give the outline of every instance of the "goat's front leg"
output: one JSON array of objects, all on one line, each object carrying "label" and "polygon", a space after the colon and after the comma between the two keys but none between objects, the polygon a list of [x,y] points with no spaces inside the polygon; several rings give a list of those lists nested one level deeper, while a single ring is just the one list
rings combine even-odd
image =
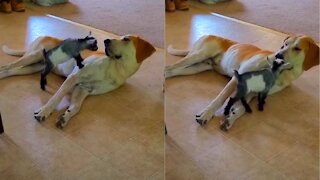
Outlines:
[{"label": "goat's front leg", "polygon": [[50,115],[66,94],[71,91],[78,82],[79,78],[79,75],[76,73],[68,76],[67,78],[55,94],[50,98],[48,102],[37,111],[34,114],[34,118],[40,122],[43,121],[50,116]]},{"label": "goat's front leg", "polygon": [[262,92],[258,94],[258,109],[259,111],[263,111],[264,109],[265,100],[267,96],[267,92]]},{"label": "goat's front leg", "polygon": [[[228,117],[230,112],[230,110],[234,103],[238,102],[239,98],[237,97],[233,97],[235,98],[230,97],[228,102],[224,110],[224,113],[225,117]],[[226,131],[227,131],[229,126],[230,126],[229,120],[225,118],[224,120],[220,122],[220,129]]]},{"label": "goat's front leg", "polygon": [[82,63],[83,59],[80,54],[74,57],[74,58],[76,61],[76,63],[79,68],[80,69],[84,67],[84,65]]}]

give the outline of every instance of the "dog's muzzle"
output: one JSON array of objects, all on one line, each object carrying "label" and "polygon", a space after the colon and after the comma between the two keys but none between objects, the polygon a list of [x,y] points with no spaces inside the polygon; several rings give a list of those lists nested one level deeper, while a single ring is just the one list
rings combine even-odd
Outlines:
[{"label": "dog's muzzle", "polygon": [[121,55],[117,55],[112,52],[109,47],[111,43],[111,40],[110,39],[106,39],[104,40],[105,50],[105,54],[109,57],[113,58],[114,59],[118,59],[116,60],[121,59],[122,56]]}]

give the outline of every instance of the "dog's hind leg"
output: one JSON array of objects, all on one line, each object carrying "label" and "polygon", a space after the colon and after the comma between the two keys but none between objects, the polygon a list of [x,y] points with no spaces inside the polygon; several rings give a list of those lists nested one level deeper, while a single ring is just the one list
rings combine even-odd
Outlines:
[{"label": "dog's hind leg", "polygon": [[190,75],[198,73],[209,70],[212,70],[213,67],[212,67],[211,63],[201,62],[187,67],[177,68],[166,71],[165,72],[165,78],[168,78],[181,75]]},{"label": "dog's hind leg", "polygon": [[0,72],[3,71],[26,66],[40,62],[43,58],[43,54],[42,50],[39,50],[26,54],[20,58],[16,61],[6,65],[0,67]]},{"label": "dog's hind leg", "polygon": [[79,86],[75,86],[71,96],[71,101],[69,106],[65,112],[65,113],[61,115],[58,119],[56,123],[56,126],[61,129],[65,127],[71,118],[78,113],[84,100],[89,94],[89,90],[81,87]]},{"label": "dog's hind leg", "polygon": [[37,63],[35,64],[23,67],[15,68],[8,70],[6,70],[0,71],[0,79],[1,79],[12,76],[22,75],[26,75],[36,73],[40,71],[44,68],[44,65],[40,63]]},{"label": "dog's hind leg", "polygon": [[184,68],[201,62],[214,56],[209,55],[209,54],[204,51],[199,51],[195,52],[191,52],[186,56],[177,62],[175,64],[166,66],[166,67],[165,71],[169,71],[178,68]]}]

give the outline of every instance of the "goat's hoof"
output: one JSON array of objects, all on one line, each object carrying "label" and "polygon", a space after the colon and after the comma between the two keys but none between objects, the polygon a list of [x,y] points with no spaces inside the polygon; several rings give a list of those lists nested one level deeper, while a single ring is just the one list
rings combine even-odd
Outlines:
[{"label": "goat's hoof", "polygon": [[45,85],[41,85],[41,88],[44,92],[46,90]]}]

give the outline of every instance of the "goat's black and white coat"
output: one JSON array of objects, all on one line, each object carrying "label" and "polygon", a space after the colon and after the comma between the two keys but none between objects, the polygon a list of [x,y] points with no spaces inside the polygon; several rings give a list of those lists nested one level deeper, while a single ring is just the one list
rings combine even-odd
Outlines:
[{"label": "goat's black and white coat", "polygon": [[[251,93],[258,93],[258,107],[259,111],[263,111],[263,107],[265,103],[265,100],[269,91],[273,86],[275,82],[278,75],[284,70],[292,68],[292,65],[285,61],[281,59],[277,59],[273,61],[271,68],[269,68],[258,71],[247,72],[240,75],[238,71],[234,70],[234,75],[238,81],[237,90],[235,96],[230,98],[225,108],[224,113],[225,117],[229,115],[232,105],[240,99],[245,108],[246,112],[252,113],[252,111],[250,107],[246,101],[246,96]],[[224,121],[220,127],[223,130],[227,130],[228,121]]]},{"label": "goat's black and white coat", "polygon": [[45,86],[47,83],[46,77],[53,68],[57,66],[57,65],[65,62],[73,58],[75,59],[80,70],[84,66],[82,63],[83,59],[80,54],[81,51],[86,49],[94,51],[98,51],[97,40],[93,37],[87,36],[87,37],[80,39],[67,39],[63,41],[57,46],[54,48],[49,50],[43,49],[43,55],[44,59],[45,67],[42,72],[41,75],[40,85],[42,90],[45,90]]}]

